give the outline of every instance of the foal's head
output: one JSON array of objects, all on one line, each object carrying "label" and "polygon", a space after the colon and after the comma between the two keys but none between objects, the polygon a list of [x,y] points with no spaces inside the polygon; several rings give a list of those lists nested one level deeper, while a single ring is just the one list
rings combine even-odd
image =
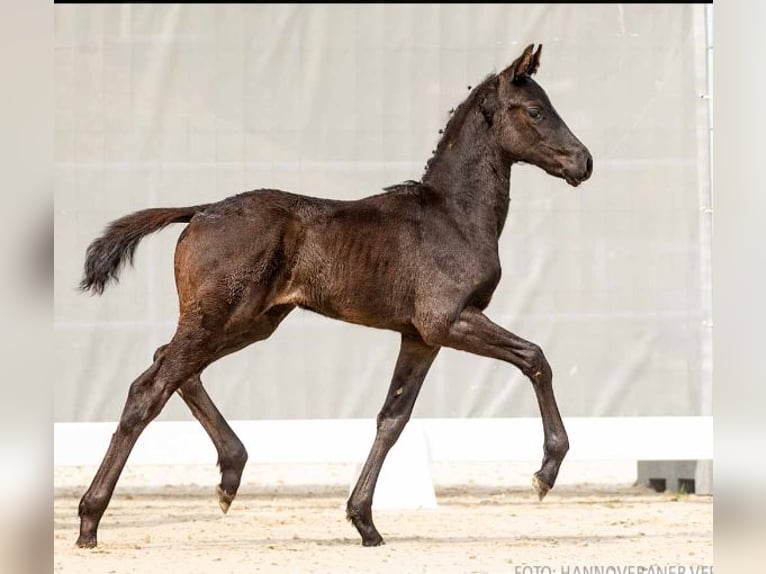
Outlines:
[{"label": "foal's head", "polygon": [[589,151],[573,134],[554,108],[545,92],[532,78],[540,66],[541,45],[535,52],[533,43],[525,49],[522,55],[507,68],[493,78],[494,85],[480,104],[481,110],[504,151],[515,161],[525,162],[538,166],[550,174],[565,180],[572,186],[576,186],[589,178],[592,172],[592,157]]}]

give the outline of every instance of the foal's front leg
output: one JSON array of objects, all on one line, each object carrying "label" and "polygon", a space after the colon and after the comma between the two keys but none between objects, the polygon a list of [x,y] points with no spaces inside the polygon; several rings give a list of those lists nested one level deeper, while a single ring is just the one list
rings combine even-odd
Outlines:
[{"label": "foal's front leg", "polygon": [[385,402],[377,418],[377,433],[370,453],[347,504],[347,517],[354,525],[362,537],[363,546],[377,546],[383,544],[383,539],[373,524],[371,507],[376,483],[386,455],[399,437],[410,417],[418,394],[427,373],[440,348],[426,344],[421,338],[402,335],[401,347],[393,376]]},{"label": "foal's front leg", "polygon": [[541,500],[554,485],[563,459],[569,448],[568,438],[555,399],[552,386],[552,370],[540,347],[515,335],[494,323],[476,308],[465,308],[454,322],[437,324],[427,321],[420,322],[418,327],[425,340],[430,343],[466,351],[478,355],[499,359],[515,365],[529,378],[535,391],[541,414],[544,431],[544,456],[541,468],[533,477],[533,484]]}]

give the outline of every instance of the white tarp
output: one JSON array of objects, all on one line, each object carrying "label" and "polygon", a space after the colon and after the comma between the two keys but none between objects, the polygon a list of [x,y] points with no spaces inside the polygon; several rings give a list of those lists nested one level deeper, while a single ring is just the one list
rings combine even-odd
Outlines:
[{"label": "white tarp", "polygon": [[[510,216],[499,245],[504,275],[487,312],[497,323],[542,346],[553,368],[555,390],[564,416],[685,415],[710,414],[709,176],[706,55],[705,12],[701,5],[172,5],[56,5],[55,335],[56,341],[55,421],[117,420],[131,381],[150,364],[153,351],[173,334],[177,312],[172,259],[181,224],[146,238],[138,248],[135,265],[99,299],[76,292],[86,247],[109,221],[138,209],[212,202],[248,189],[271,187],[317,196],[352,199],[379,192],[386,185],[419,177],[451,109],[467,95],[467,87],[509,64],[529,42],[544,44],[538,79],[567,123],[594,155],[594,177],[576,190],[528,165],[513,168]],[[374,417],[383,401],[398,349],[398,334],[345,324],[296,310],[270,339],[219,361],[205,371],[202,379],[224,414],[232,419]],[[511,365],[444,349],[429,375],[414,412],[419,417],[535,416],[538,411],[531,385]],[[191,418],[183,403],[175,396],[161,416],[166,419]]]}]

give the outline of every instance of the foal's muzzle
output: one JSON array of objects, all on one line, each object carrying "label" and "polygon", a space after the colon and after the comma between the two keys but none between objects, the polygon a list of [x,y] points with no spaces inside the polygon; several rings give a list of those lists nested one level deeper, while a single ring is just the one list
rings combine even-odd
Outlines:
[{"label": "foal's muzzle", "polygon": [[575,187],[589,179],[593,171],[593,157],[587,149],[583,149],[583,151],[575,156],[571,166],[565,167],[562,171],[562,177],[571,185]]}]

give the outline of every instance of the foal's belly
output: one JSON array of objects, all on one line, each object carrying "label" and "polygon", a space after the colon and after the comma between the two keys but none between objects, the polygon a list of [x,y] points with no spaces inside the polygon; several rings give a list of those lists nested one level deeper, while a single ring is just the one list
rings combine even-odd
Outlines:
[{"label": "foal's belly", "polygon": [[373,273],[364,277],[361,273],[352,277],[348,276],[341,282],[337,275],[330,278],[323,276],[316,276],[306,281],[296,301],[298,306],[337,320],[366,326],[403,332],[412,329],[411,320],[413,313],[410,290],[402,285],[403,281],[394,278],[387,281],[376,281]]}]

